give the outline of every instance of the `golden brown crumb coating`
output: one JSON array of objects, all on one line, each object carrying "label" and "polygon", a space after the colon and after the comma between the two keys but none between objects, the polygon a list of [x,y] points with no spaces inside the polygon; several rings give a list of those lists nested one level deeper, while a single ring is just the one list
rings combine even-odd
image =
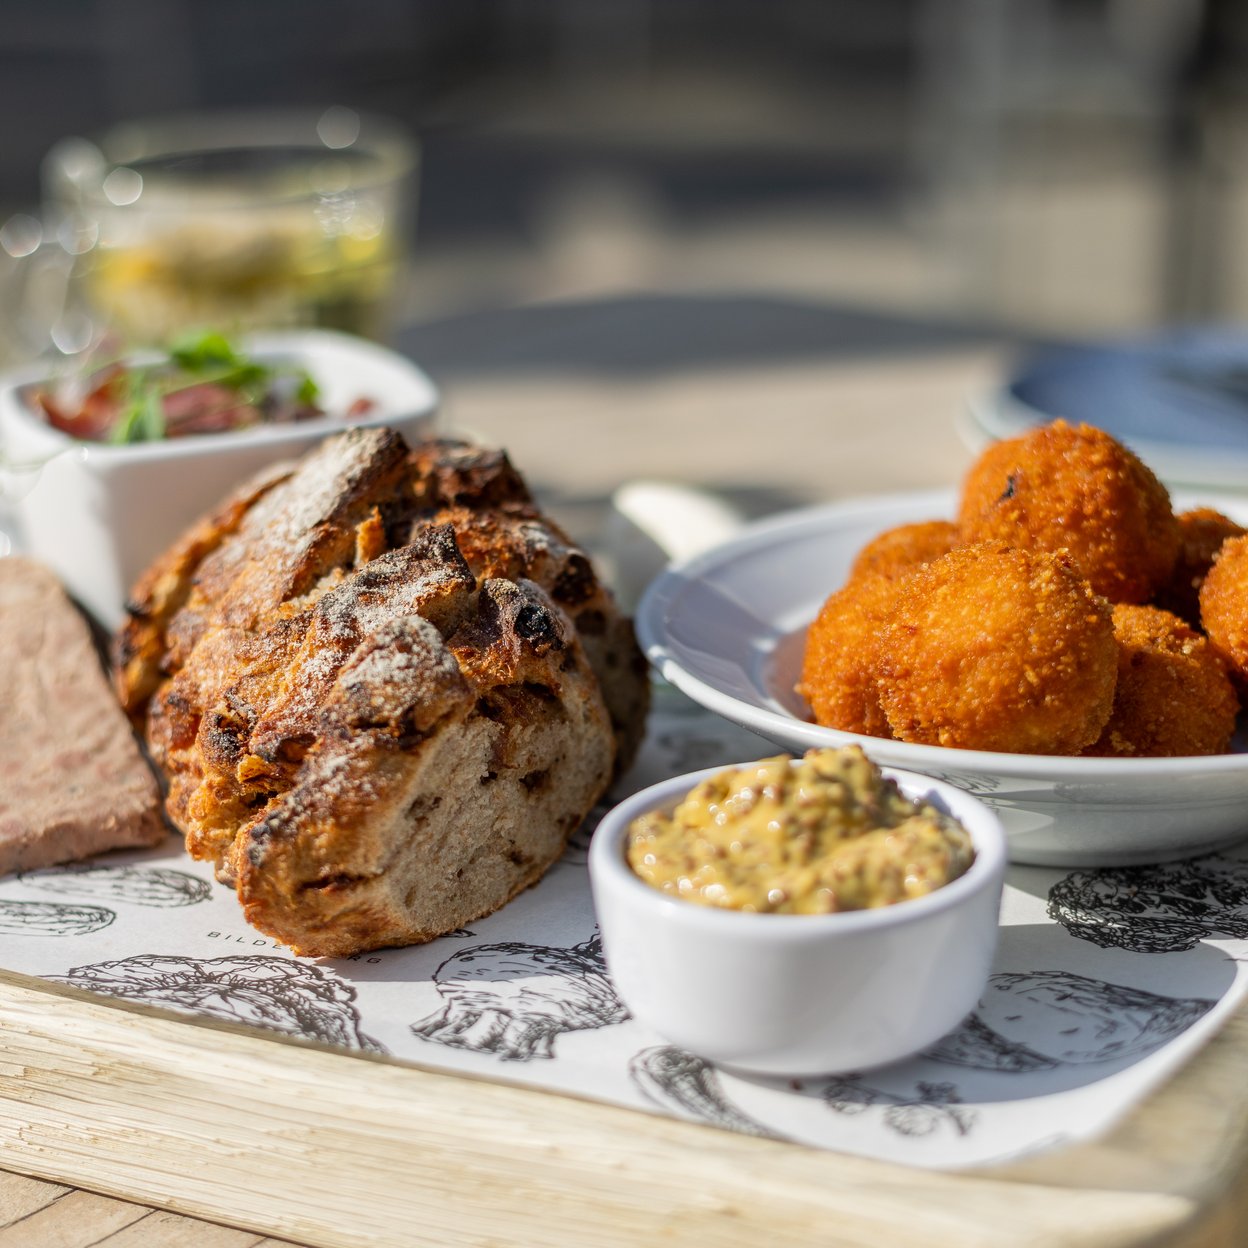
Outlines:
[{"label": "golden brown crumb coating", "polygon": [[1245,535],[1246,530],[1228,517],[1212,508],[1202,507],[1175,515],[1181,537],[1179,552],[1171,578],[1158,592],[1153,604],[1174,614],[1194,627],[1200,627],[1199,591],[1218,551],[1228,538]]},{"label": "golden brown crumb coating", "polygon": [[916,568],[944,555],[958,543],[958,528],[954,523],[944,520],[933,520],[898,526],[881,533],[861,549],[850,570],[850,580],[869,575],[880,575],[895,579],[907,575]]},{"label": "golden brown crumb coating", "polygon": [[1172,613],[1149,606],[1118,604],[1113,609],[1114,632],[1118,645],[1118,677],[1111,717],[1099,739],[1085,752],[1092,755],[1154,757],[1219,754],[1228,751],[1240,704],[1223,662],[1206,638]]},{"label": "golden brown crumb coating", "polygon": [[880,705],[876,686],[877,632],[898,596],[902,582],[885,576],[862,576],[828,597],[808,631],[801,680],[796,690],[810,703],[816,722],[826,727],[887,738],[892,735]]},{"label": "golden brown crumb coating", "polygon": [[880,630],[878,670],[880,700],[894,735],[900,740],[942,746],[1035,754],[1074,754],[1097,739],[1110,714],[1117,671],[1117,652],[1109,604],[1092,590],[1066,556],[988,543],[958,548],[917,571],[902,584],[895,607]]},{"label": "golden brown crumb coating", "polygon": [[1060,419],[1019,437],[991,445],[972,467],[965,481],[959,516],[960,533],[965,542],[1001,540],[1014,546],[1052,552],[1065,549],[1096,592],[1115,602],[1146,602],[1170,577],[1178,551],[1179,533],[1166,489],[1140,459],[1103,431],[1082,424],[1075,427]]},{"label": "golden brown crumb coating", "polygon": [[1220,548],[1199,592],[1200,617],[1202,626],[1215,648],[1227,663],[1232,676],[1241,689],[1248,689],[1248,535],[1228,539]]}]

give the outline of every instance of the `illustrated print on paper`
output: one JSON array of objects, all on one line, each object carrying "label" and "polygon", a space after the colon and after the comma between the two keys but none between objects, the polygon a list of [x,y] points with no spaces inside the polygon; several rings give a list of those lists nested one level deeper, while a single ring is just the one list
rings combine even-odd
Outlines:
[{"label": "illustrated print on paper", "polygon": [[57,894],[92,898],[101,901],[157,908],[183,907],[208,901],[212,889],[208,882],[186,872],[174,869],[133,866],[72,864],[23,873],[16,877],[28,887]]},{"label": "illustrated print on paper", "polygon": [[554,1041],[561,1033],[605,1027],[629,1018],[606,973],[598,934],[583,943],[569,948],[511,942],[477,945],[457,951],[436,969],[433,979],[445,1004],[440,1011],[410,1026],[414,1035],[429,1042],[496,1055],[502,1060],[517,1061],[554,1057]]},{"label": "illustrated print on paper", "polygon": [[1182,952],[1194,948],[1203,938],[1248,938],[1248,864],[1213,855],[1188,862],[1071,873],[1051,888],[1048,900],[1048,914],[1072,935],[1105,948],[1117,948],[1146,953]]},{"label": "illustrated print on paper", "polygon": [[629,1073],[634,1085],[652,1103],[680,1117],[750,1135],[772,1138],[783,1138],[742,1112],[723,1091],[717,1071],[709,1062],[675,1046],[655,1046],[638,1052],[629,1063]]},{"label": "illustrated print on paper", "polygon": [[1174,998],[1065,971],[1042,971],[1027,973],[1001,973],[992,975],[976,1010],[960,1027],[923,1053],[927,1059],[989,1071],[1022,1072],[1109,1061],[1144,1055],[1167,1043],[1203,1016],[1216,1003],[1210,1000]]},{"label": "illustrated print on paper", "polygon": [[113,910],[99,906],[0,899],[0,935],[53,937],[62,936],[84,936],[100,930],[114,922],[116,914]]},{"label": "illustrated print on paper", "polygon": [[205,959],[178,956],[142,955],[74,968],[65,976],[50,978],[63,983],[128,1000],[166,1006],[217,1019],[246,1024],[346,1048],[385,1053],[382,1045],[361,1033],[355,990],[315,964],[299,963],[271,955],[244,955]]},{"label": "illustrated print on paper", "polygon": [[977,1119],[976,1111],[963,1106],[957,1085],[949,1082],[915,1081],[913,1094],[895,1093],[864,1083],[862,1075],[852,1074],[830,1080],[824,1085],[823,1096],[828,1107],[841,1115],[857,1115],[875,1107],[883,1108],[882,1121],[893,1133],[906,1137],[926,1137],[941,1129],[951,1129],[957,1136],[965,1136],[972,1130]]},{"label": "illustrated print on paper", "polygon": [[960,772],[956,774],[939,772],[930,772],[932,778],[952,785],[965,791],[978,795],[990,794],[1000,789],[1000,778],[985,774]]}]

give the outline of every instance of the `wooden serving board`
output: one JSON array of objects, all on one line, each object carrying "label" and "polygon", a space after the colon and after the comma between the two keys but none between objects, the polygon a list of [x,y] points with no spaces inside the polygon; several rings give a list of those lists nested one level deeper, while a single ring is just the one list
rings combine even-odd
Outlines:
[{"label": "wooden serving board", "polygon": [[988,1172],[952,1175],[921,1171],[712,1129],[563,1096],[434,1072],[98,997],[0,971],[0,1158],[6,1168],[317,1245],[604,1245],[802,1245],[975,1247],[1177,1245],[1193,1248],[1230,1248],[1248,1237],[1248,1010],[1241,1010],[1181,1072],[1102,1140]]}]

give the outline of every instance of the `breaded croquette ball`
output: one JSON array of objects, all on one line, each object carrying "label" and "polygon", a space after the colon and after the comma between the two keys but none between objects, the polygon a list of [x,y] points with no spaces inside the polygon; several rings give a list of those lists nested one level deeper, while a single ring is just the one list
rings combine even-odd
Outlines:
[{"label": "breaded croquette ball", "polygon": [[1194,627],[1200,626],[1199,591],[1219,549],[1228,538],[1245,535],[1245,529],[1225,515],[1211,508],[1202,507],[1175,515],[1180,535],[1179,552],[1171,578],[1158,592],[1153,604],[1178,616]]},{"label": "breaded croquette ball", "polygon": [[1240,705],[1224,664],[1207,639],[1175,615],[1151,606],[1120,604],[1113,607],[1113,626],[1118,648],[1118,675],[1111,718],[1097,741],[1085,752],[1092,755],[1154,757],[1216,754],[1228,751]]},{"label": "breaded croquette ball", "polygon": [[864,576],[849,583],[827,599],[809,629],[800,683],[796,690],[811,706],[816,722],[827,727],[879,737],[892,736],[879,702],[876,684],[876,638],[880,625],[898,596],[901,582],[884,576]]},{"label": "breaded croquette ball", "polygon": [[880,534],[865,545],[858,554],[850,570],[850,580],[867,575],[881,575],[894,579],[907,575],[916,568],[944,555],[958,543],[958,527],[945,519],[899,525]]},{"label": "breaded croquette ball", "polygon": [[1097,739],[1110,715],[1117,672],[1117,651],[1109,604],[1094,592],[1066,556],[988,543],[961,547],[920,569],[901,584],[898,601],[879,632],[879,697],[894,735],[900,740],[942,746],[1034,754],[1075,754]]},{"label": "breaded croquette ball", "polygon": [[1241,689],[1248,689],[1248,535],[1229,539],[1223,543],[1200,589],[1199,598],[1201,625],[1215,648],[1227,663],[1232,676]]},{"label": "breaded croquette ball", "polygon": [[1169,579],[1178,553],[1179,535],[1167,491],[1140,459],[1105,432],[1083,424],[1074,427],[1059,419],[1019,437],[991,445],[972,467],[965,481],[959,515],[960,534],[965,542],[1000,540],[1017,547],[1052,552],[1066,548],[1077,568],[1097,592],[1114,602],[1146,602]]}]

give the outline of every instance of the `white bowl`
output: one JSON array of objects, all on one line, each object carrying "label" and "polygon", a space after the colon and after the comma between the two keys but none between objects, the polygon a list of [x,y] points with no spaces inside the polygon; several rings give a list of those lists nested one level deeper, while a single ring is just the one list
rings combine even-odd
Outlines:
[{"label": "white bowl", "polygon": [[108,629],[122,620],[127,594],[140,573],[181,532],[249,476],[272,462],[296,457],[329,434],[347,427],[341,415],[356,398],[369,397],[376,404],[360,424],[388,424],[410,437],[428,436],[433,430],[439,395],[429,376],[405,358],[376,344],[331,331],[309,330],[253,334],[241,340],[243,350],[260,359],[289,361],[307,369],[319,386],[326,418],[123,446],[79,441],[49,426],[30,404],[32,388],[46,379],[46,365],[13,372],[0,379],[0,448],[9,467],[4,480],[14,498],[20,547],[56,572],[70,592]]},{"label": "white bowl", "polygon": [[1007,854],[1001,823],[985,805],[955,787],[912,774],[885,769],[907,796],[931,799],[959,820],[972,835],[977,857],[964,875],[926,896],[877,909],[826,915],[774,915],[713,909],[668,896],[638,879],[625,860],[629,824],[652,809],[672,809],[697,782],[724,769],[712,768],[671,779],[637,793],[610,811],[595,830],[589,857],[590,878],[608,970],[622,1000],[640,1021],[677,1046],[728,1067],[769,1075],[817,1075],[881,1065],[915,1053],[944,1036],[975,1008],[988,976],[996,945],[1000,901]]},{"label": "white bowl", "polygon": [[[1229,754],[1207,757],[1140,759],[1041,756],[937,747],[858,735],[818,726],[794,688],[800,672],[805,633],[826,595],[842,584],[854,557],[869,538],[894,525],[952,515],[952,492],[887,496],[806,509],[754,524],[711,551],[667,570],[651,584],[637,610],[636,626],[643,648],[658,671],[695,701],[792,751],[859,743],[878,761],[943,779],[978,795],[1002,817],[1015,862],[1062,867],[1088,867],[1155,863],[1202,854],[1248,836],[1248,756],[1241,732]],[[1175,495],[1176,510],[1208,504],[1248,524],[1248,507],[1243,498]]]}]

